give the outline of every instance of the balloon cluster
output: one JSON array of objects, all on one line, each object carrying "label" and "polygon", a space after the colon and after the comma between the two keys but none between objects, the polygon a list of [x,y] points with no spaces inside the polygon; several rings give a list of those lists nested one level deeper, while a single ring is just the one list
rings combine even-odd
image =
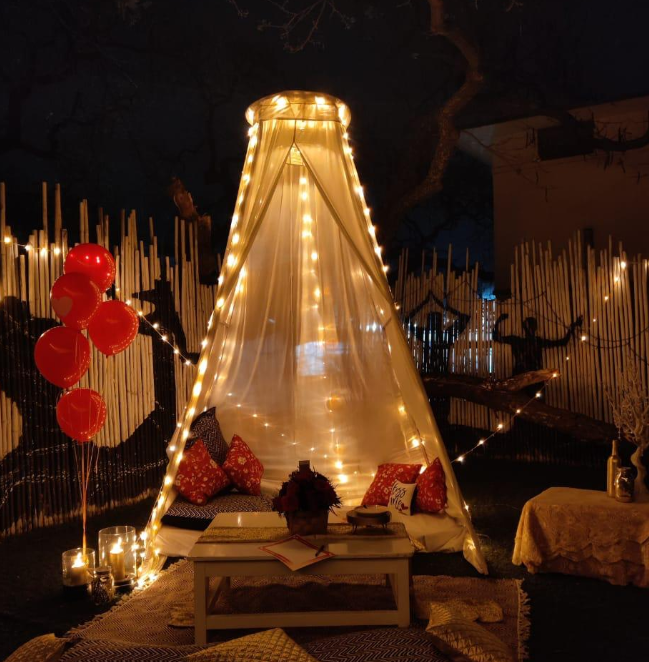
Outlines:
[{"label": "balloon cluster", "polygon": [[[103,294],[113,283],[116,271],[114,259],[106,249],[96,244],[81,244],[70,250],[64,264],[64,274],[56,280],[51,289],[50,299],[53,310],[64,326],[55,327],[42,334],[35,345],[35,364],[45,379],[59,387],[69,389],[83,377],[89,368],[91,357],[90,342],[81,332],[86,329],[93,344],[104,354],[110,357],[126,349],[136,337],[140,322],[135,311],[125,303],[117,300],[102,301]],[[78,388],[65,392],[57,403],[57,421],[64,432],[78,442],[89,442],[103,427],[106,417],[106,405],[101,395],[92,389]]]}]

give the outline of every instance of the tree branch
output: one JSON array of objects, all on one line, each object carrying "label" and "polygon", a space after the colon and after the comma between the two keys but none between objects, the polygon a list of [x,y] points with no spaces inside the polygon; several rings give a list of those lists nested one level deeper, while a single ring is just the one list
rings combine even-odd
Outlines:
[{"label": "tree branch", "polygon": [[384,228],[388,240],[392,238],[405,213],[441,191],[444,174],[459,139],[459,133],[454,123],[455,117],[475,96],[482,86],[484,81],[478,49],[460,29],[447,25],[444,0],[427,0],[430,7],[430,30],[433,35],[445,38],[459,51],[465,61],[465,80],[461,87],[449,98],[436,115],[438,138],[434,153],[425,178],[417,185],[400,198],[387,215],[387,223]]},{"label": "tree branch", "polygon": [[[594,135],[592,141],[593,148],[608,152],[624,152],[643,148],[649,145],[649,117],[648,117],[646,130],[642,135],[635,138],[626,139],[613,139],[600,135]],[[556,120],[560,123],[567,126],[575,126],[581,121],[568,111],[544,110],[542,114]]]},{"label": "tree branch", "polygon": [[539,399],[529,403],[529,396],[504,390],[489,388],[487,383],[479,379],[460,376],[424,377],[424,384],[429,397],[455,397],[486,406],[492,409],[512,414],[520,410],[517,417],[573,436],[582,441],[605,443],[618,436],[615,426],[590,417],[547,405]]}]

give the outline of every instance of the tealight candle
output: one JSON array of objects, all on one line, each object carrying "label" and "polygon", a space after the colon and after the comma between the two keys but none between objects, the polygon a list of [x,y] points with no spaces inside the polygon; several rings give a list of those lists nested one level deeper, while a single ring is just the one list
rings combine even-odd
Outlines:
[{"label": "tealight candle", "polygon": [[68,587],[79,587],[88,585],[91,580],[91,576],[95,566],[95,552],[91,549],[76,548],[67,551],[62,554],[62,580],[64,585]]},{"label": "tealight candle", "polygon": [[111,568],[115,584],[119,588],[124,588],[137,577],[138,573],[137,555],[141,547],[138,542],[138,538],[135,528],[131,526],[114,526],[100,530],[98,538],[99,544],[99,560],[101,566],[107,566]]},{"label": "tealight candle", "polygon": [[72,565],[70,566],[68,574],[68,583],[72,586],[77,586],[89,583],[88,582],[88,570],[87,565],[83,557],[81,552],[79,552],[76,557]]},{"label": "tealight candle", "polygon": [[112,573],[115,581],[120,581],[126,578],[124,550],[122,546],[122,540],[120,537],[110,550],[109,557],[109,562],[112,569]]}]

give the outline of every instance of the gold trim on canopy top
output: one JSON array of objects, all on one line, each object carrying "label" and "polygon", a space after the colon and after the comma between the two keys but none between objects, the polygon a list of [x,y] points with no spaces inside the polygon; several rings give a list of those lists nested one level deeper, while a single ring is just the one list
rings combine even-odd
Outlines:
[{"label": "gold trim on canopy top", "polygon": [[336,121],[341,123],[345,128],[350,124],[351,114],[347,105],[339,99],[328,94],[304,91],[287,91],[260,99],[251,105],[246,112],[246,120],[252,125],[260,121],[279,119],[314,121]]}]

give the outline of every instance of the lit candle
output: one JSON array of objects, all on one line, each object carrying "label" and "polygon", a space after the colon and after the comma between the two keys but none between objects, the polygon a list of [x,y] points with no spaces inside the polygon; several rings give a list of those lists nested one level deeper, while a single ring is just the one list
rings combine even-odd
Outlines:
[{"label": "lit candle", "polygon": [[81,552],[79,552],[76,557],[72,565],[69,569],[67,580],[68,585],[73,586],[79,586],[88,584],[88,574],[86,561],[83,557]]},{"label": "lit candle", "polygon": [[120,537],[110,550],[109,557],[113,575],[115,581],[120,581],[126,578],[125,565],[125,558],[124,551],[122,547],[122,539]]}]

